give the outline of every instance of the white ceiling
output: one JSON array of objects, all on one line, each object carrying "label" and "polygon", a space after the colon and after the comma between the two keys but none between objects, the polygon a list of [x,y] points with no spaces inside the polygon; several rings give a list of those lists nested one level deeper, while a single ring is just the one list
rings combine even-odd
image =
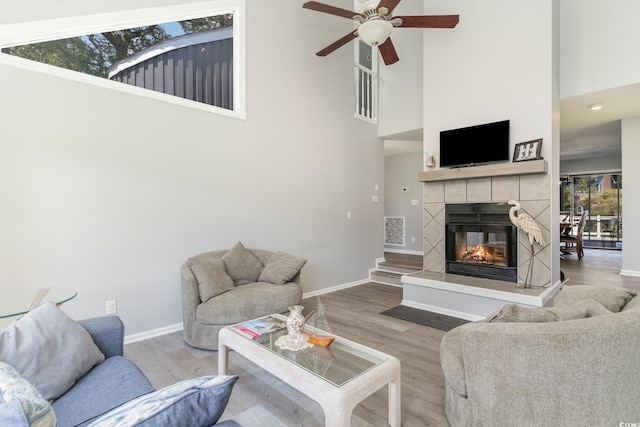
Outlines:
[{"label": "white ceiling", "polygon": [[[560,126],[560,156],[562,160],[566,160],[620,154],[621,150],[621,119],[640,116],[640,84],[635,84],[562,99],[561,103]],[[592,111],[587,107],[598,102],[604,106],[601,110]]]}]

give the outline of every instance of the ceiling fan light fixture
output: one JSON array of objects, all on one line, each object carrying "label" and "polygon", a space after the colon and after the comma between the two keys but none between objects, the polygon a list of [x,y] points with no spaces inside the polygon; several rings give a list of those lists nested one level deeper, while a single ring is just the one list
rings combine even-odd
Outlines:
[{"label": "ceiling fan light fixture", "polygon": [[391,34],[393,30],[393,25],[389,22],[383,19],[377,19],[373,20],[369,20],[362,23],[358,28],[358,35],[363,42],[371,46],[377,46],[385,42]]}]

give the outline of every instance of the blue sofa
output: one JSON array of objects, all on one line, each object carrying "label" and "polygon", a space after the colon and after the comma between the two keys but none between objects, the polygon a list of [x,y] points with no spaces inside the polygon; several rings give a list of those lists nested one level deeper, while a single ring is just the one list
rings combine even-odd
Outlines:
[{"label": "blue sofa", "polygon": [[[94,367],[71,388],[63,395],[54,401],[52,406],[57,418],[59,427],[86,426],[103,414],[139,396],[155,391],[153,386],[139,368],[131,361],[123,357],[124,341],[124,325],[118,316],[102,316],[77,322],[87,330],[100,350],[105,356],[105,360]],[[240,425],[232,421],[225,421],[215,425],[229,427]]]}]

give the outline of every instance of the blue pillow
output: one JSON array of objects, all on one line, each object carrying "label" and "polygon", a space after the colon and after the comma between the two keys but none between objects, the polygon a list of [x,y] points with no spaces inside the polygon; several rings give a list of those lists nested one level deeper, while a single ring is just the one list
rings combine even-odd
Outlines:
[{"label": "blue pillow", "polygon": [[89,427],[106,427],[163,426],[174,425],[178,419],[182,425],[207,427],[216,423],[225,409],[233,387],[238,378],[235,374],[230,376],[207,376],[183,381],[154,392],[143,395],[120,406],[105,414],[89,425]]},{"label": "blue pillow", "polygon": [[45,427],[56,426],[56,420],[55,414],[51,406],[42,396],[34,386],[27,381],[10,365],[0,361],[0,426],[6,426]]}]

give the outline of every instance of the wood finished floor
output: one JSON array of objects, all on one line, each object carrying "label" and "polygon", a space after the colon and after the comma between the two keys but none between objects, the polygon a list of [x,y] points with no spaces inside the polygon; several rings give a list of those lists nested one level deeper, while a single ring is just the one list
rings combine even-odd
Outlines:
[{"label": "wood finished floor", "polygon": [[[402,299],[402,288],[369,283],[321,296],[334,333],[397,357],[402,363],[402,426],[448,426],[444,412],[444,380],[439,361],[439,344],[445,332],[378,314],[383,310],[399,305]],[[324,426],[324,414],[318,404],[232,351],[230,357],[231,372],[240,376],[222,419],[234,419],[244,426]],[[183,343],[181,331],[124,346],[126,355],[139,366],[157,389],[184,379],[217,373],[217,352],[195,349]],[[628,287],[640,290],[640,280],[623,278],[619,274],[621,259],[619,251],[587,250],[581,261],[570,257],[562,262],[562,269],[569,279],[568,285],[593,284]],[[387,391],[384,387],[356,407],[352,419],[352,426],[387,426]],[[315,298],[303,300],[303,306],[315,307]]]},{"label": "wood finished floor", "polygon": [[622,252],[618,250],[585,249],[585,254],[580,261],[575,254],[567,255],[561,262],[561,269],[569,280],[566,285],[589,284],[631,288],[632,289],[640,290],[640,278],[635,278],[627,276],[621,276],[620,273],[622,262]]}]

